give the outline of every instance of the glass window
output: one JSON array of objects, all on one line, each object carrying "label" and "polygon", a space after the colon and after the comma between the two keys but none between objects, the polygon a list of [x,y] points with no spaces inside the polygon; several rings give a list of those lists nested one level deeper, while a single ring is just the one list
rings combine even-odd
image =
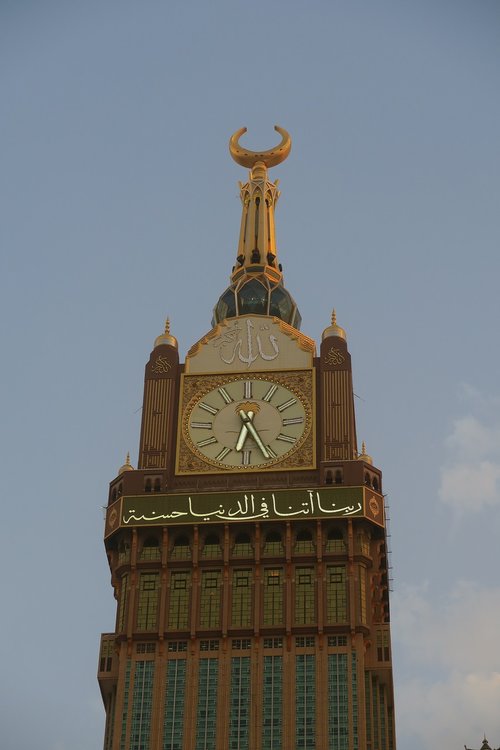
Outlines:
[{"label": "glass window", "polygon": [[345,566],[327,566],[327,573],[326,591],[327,595],[327,621],[331,623],[347,622],[347,601],[346,578]]},{"label": "glass window", "polygon": [[221,583],[221,575],[220,571],[202,571],[201,585],[200,608],[200,626],[203,628],[212,628],[220,626],[220,605]]},{"label": "glass window", "polygon": [[281,568],[269,568],[264,570],[263,613],[263,625],[269,625],[282,624],[283,620],[283,605],[284,601],[283,592],[283,573]]},{"label": "glass window", "polygon": [[190,572],[172,571],[170,575],[169,603],[168,608],[168,627],[171,629],[184,629],[188,628],[189,612]]},{"label": "glass window", "polygon": [[156,628],[157,624],[158,596],[158,584],[159,578],[158,573],[143,573],[140,577],[137,618],[137,628],[140,630],[150,630]]},{"label": "glass window", "polygon": [[310,567],[301,567],[296,569],[295,592],[295,620],[296,624],[307,624],[315,622],[316,617],[315,610],[315,591],[314,568]]},{"label": "glass window", "polygon": [[252,578],[250,570],[233,570],[232,593],[232,611],[231,620],[233,626],[238,627],[250,626],[252,618]]}]

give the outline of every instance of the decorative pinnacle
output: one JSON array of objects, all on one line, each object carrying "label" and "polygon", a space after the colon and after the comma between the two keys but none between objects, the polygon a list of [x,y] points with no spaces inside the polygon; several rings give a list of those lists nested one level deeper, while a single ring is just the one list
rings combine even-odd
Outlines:
[{"label": "decorative pinnacle", "polygon": [[260,162],[264,164],[266,168],[271,168],[284,161],[290,153],[291,147],[291,138],[288,132],[284,129],[276,125],[274,128],[282,137],[280,144],[273,148],[260,152],[255,152],[241,147],[239,143],[240,138],[247,130],[246,126],[238,130],[231,136],[229,143],[229,150],[232,157],[238,164],[251,169]]},{"label": "decorative pinnacle", "polygon": [[165,334],[170,335],[170,321],[169,317],[167,317],[165,323]]},{"label": "decorative pinnacle", "polygon": [[126,466],[130,466],[130,454],[131,453],[127,452],[125,464]]},{"label": "decorative pinnacle", "polygon": [[362,454],[365,455],[366,453],[366,444],[364,440],[362,443]]},{"label": "decorative pinnacle", "polygon": [[337,320],[335,307],[334,309],[333,307],[331,319],[331,324],[332,326],[336,326],[337,324]]}]

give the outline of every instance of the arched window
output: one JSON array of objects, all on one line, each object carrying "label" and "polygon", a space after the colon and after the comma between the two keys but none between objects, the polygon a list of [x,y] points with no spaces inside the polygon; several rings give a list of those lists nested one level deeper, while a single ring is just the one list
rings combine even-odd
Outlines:
[{"label": "arched window", "polygon": [[119,545],[118,550],[118,555],[119,563],[124,563],[130,561],[130,546],[128,541],[122,540]]},{"label": "arched window", "polygon": [[149,537],[144,542],[140,557],[141,560],[156,560],[160,559],[161,555],[158,539],[153,537]]},{"label": "arched window", "polygon": [[283,546],[281,536],[278,531],[270,531],[267,535],[265,541],[263,552],[266,555],[280,555],[284,553]]},{"label": "arched window", "polygon": [[315,549],[314,548],[313,538],[311,532],[305,529],[301,530],[297,533],[294,549],[295,553],[302,554],[314,553]]},{"label": "arched window", "polygon": [[332,484],[333,482],[332,472],[329,469],[326,473],[325,479],[325,483],[328,484]]},{"label": "arched window", "polygon": [[152,491],[152,482],[150,478],[147,478],[145,482],[145,492],[149,493],[150,492]]},{"label": "arched window", "polygon": [[345,553],[346,549],[345,541],[342,532],[339,528],[331,528],[328,533],[325,549],[326,552],[337,553]]},{"label": "arched window", "polygon": [[375,476],[374,476],[372,484],[373,489],[378,492],[379,490],[379,482],[377,477]]},{"label": "arched window", "polygon": [[175,539],[171,554],[171,558],[176,559],[191,559],[191,550],[189,544],[189,538],[185,535],[180,535]]},{"label": "arched window", "polygon": [[335,484],[342,484],[343,480],[342,476],[342,472],[341,470],[337,470],[335,473]]},{"label": "arched window", "polygon": [[244,557],[248,557],[253,555],[253,551],[251,543],[250,536],[246,533],[241,532],[236,536],[233,548],[233,556]]},{"label": "arched window", "polygon": [[160,477],[156,477],[154,483],[154,491],[156,492],[160,492],[161,490],[161,479]]},{"label": "arched window", "polygon": [[214,533],[206,535],[204,546],[203,545],[202,557],[206,558],[207,557],[213,558],[214,557],[219,557],[222,555],[222,551],[219,540],[219,536]]}]

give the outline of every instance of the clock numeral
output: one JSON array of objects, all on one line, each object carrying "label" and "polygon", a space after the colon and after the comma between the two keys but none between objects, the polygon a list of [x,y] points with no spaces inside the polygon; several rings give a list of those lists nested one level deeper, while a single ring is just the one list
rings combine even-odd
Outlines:
[{"label": "clock numeral", "polygon": [[252,398],[252,381],[245,381],[244,384],[244,398]]},{"label": "clock numeral", "polygon": [[296,403],[298,401],[294,398],[292,398],[277,407],[278,411],[282,412],[288,408]]},{"label": "clock numeral", "polygon": [[270,446],[266,446],[268,454],[269,454],[270,458],[274,459],[277,458],[277,454],[272,450]]},{"label": "clock numeral", "polygon": [[278,388],[278,385],[274,384],[275,385],[272,385],[264,396],[263,401],[267,402],[271,402],[270,401]]},{"label": "clock numeral", "polygon": [[297,417],[295,418],[283,419],[282,423],[284,427],[285,426],[299,424],[303,423],[304,419],[303,417]]},{"label": "clock numeral", "polygon": [[197,446],[199,447],[203,447],[214,443],[217,443],[217,439],[215,437],[211,437],[204,440],[197,442]]},{"label": "clock numeral", "polygon": [[210,422],[191,422],[191,426],[192,428],[201,429],[211,429],[212,427],[212,423]]},{"label": "clock numeral", "polygon": [[225,447],[216,455],[215,460],[220,461],[221,461],[230,453],[232,449],[227,447]]},{"label": "clock numeral", "polygon": [[216,408],[204,402],[200,402],[199,405],[200,408],[212,414],[213,415],[217,414],[219,410]]},{"label": "clock numeral", "polygon": [[251,451],[249,450],[243,450],[242,453],[242,465],[246,466],[250,465],[251,455]]},{"label": "clock numeral", "polygon": [[218,391],[225,402],[227,404],[233,402],[233,399],[229,394],[225,388],[221,387],[217,389],[219,390]]},{"label": "clock numeral", "polygon": [[285,442],[291,443],[295,443],[296,442],[296,438],[294,437],[282,434],[279,434],[276,439]]}]

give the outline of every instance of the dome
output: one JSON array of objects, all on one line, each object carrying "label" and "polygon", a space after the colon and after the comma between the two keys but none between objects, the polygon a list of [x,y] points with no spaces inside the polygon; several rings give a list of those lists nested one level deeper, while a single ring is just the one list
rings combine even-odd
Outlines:
[{"label": "dome", "polygon": [[219,323],[228,318],[249,314],[274,316],[300,330],[301,316],[293,298],[281,282],[274,284],[263,274],[256,276],[247,276],[242,282],[230,286],[221,295],[214,309],[212,325]]},{"label": "dome", "polygon": [[127,471],[133,471],[134,467],[130,464],[130,455],[131,454],[127,453],[126,460],[125,464],[121,466],[118,472],[118,477],[122,474]]},{"label": "dome", "polygon": [[335,308],[332,312],[331,325],[323,331],[322,340],[324,340],[329,337],[337,337],[342,338],[346,341],[346,333],[344,329],[337,325],[336,317],[336,313]]}]

